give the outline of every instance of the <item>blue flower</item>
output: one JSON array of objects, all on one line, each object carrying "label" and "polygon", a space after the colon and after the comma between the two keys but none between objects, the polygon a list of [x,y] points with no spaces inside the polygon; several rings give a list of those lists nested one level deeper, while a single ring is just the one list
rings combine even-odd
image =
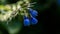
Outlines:
[{"label": "blue flower", "polygon": [[31,24],[37,24],[38,22],[38,20],[36,18],[32,17],[31,18],[30,22],[31,20]]},{"label": "blue flower", "polygon": [[31,26],[29,25],[33,24],[31,25],[36,24],[38,23],[38,21],[35,17],[39,14],[38,13],[36,10],[30,9],[29,9],[29,11],[31,15],[31,19],[30,19],[26,16],[24,16],[24,26]]},{"label": "blue flower", "polygon": [[34,17],[35,17],[39,14],[38,13],[36,10],[30,9],[29,9],[30,14]]},{"label": "blue flower", "polygon": [[30,20],[26,17],[24,17],[24,26],[29,26],[30,24]]}]

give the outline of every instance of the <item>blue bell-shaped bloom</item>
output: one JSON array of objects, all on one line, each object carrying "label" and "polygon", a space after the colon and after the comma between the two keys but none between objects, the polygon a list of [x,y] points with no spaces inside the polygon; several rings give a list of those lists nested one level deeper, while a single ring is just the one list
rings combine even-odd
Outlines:
[{"label": "blue bell-shaped bloom", "polygon": [[36,10],[30,9],[29,9],[30,14],[34,17],[35,17],[39,14],[38,13]]},{"label": "blue bell-shaped bloom", "polygon": [[24,26],[29,26],[30,24],[30,20],[26,17],[24,17]]},{"label": "blue bell-shaped bloom", "polygon": [[36,18],[32,17],[31,18],[30,22],[31,20],[31,24],[37,24],[38,22],[38,20]]}]

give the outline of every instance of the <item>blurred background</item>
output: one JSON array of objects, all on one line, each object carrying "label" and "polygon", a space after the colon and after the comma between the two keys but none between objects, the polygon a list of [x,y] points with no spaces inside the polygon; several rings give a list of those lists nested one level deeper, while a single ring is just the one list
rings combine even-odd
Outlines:
[{"label": "blurred background", "polygon": [[[35,8],[38,12],[39,13],[37,17],[38,21],[39,22],[35,25],[32,25],[28,27],[23,26],[23,29],[22,27],[21,32],[20,30],[18,34],[50,34],[48,33],[53,34],[56,32],[56,30],[56,25],[55,27],[57,21],[59,26],[60,21],[59,18],[60,20],[60,15],[59,17],[60,13],[60,2],[57,2],[60,0],[33,0],[30,2],[37,2],[33,8],[34,10]],[[0,32],[4,34],[8,34],[8,31],[3,27],[5,26],[0,26]],[[18,1],[19,0],[12,0],[14,1],[10,0],[11,3],[14,3]],[[58,34],[60,34],[60,33],[59,29],[60,31],[60,28],[58,27],[57,27],[58,29],[59,28],[58,30],[57,28],[57,33]]]}]

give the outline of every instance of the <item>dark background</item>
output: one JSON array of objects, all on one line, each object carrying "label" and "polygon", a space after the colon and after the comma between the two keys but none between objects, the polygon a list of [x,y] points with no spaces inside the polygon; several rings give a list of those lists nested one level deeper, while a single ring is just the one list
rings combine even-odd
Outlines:
[{"label": "dark background", "polygon": [[[23,26],[22,30],[18,32],[20,33],[17,34],[56,34],[57,31],[57,34],[60,34],[60,30],[59,32],[60,29],[58,26],[56,31],[56,23],[59,23],[57,25],[59,26],[60,25],[59,21],[60,22],[59,18],[60,20],[60,15],[59,17],[60,14],[59,9],[60,9],[57,4],[56,0],[32,0],[32,2],[38,2],[34,5],[36,6],[32,9],[36,9],[38,12],[39,13],[37,17],[38,21],[39,22],[35,25],[32,25],[28,27]],[[3,30],[1,27],[4,27],[2,26],[0,26],[1,30],[3,33],[4,31],[4,34],[6,33],[7,34],[9,33],[3,28]],[[16,1],[12,2],[13,3]]]}]

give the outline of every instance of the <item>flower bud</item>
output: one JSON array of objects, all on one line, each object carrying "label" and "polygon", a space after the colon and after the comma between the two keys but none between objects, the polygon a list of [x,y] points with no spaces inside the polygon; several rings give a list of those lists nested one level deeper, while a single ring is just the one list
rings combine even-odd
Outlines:
[{"label": "flower bud", "polygon": [[38,13],[36,10],[30,9],[29,9],[30,14],[34,17],[35,17],[39,14]]},{"label": "flower bud", "polygon": [[30,22],[31,20],[31,24],[37,24],[38,22],[38,20],[36,18],[32,17],[31,18]]}]

